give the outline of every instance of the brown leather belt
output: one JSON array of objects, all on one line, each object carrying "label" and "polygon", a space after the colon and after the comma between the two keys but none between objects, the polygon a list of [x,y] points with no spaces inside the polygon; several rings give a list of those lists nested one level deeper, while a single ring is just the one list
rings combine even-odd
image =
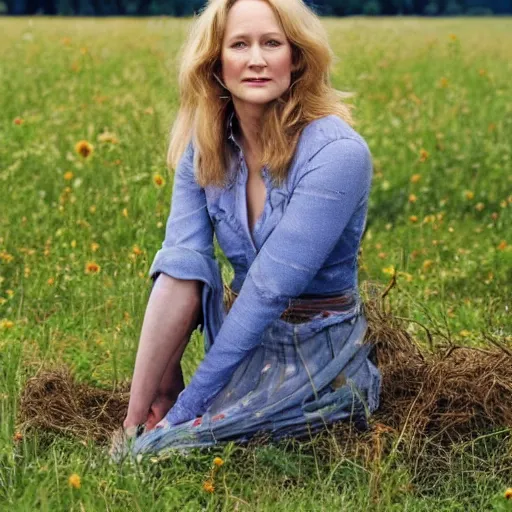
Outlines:
[{"label": "brown leather belt", "polygon": [[[351,294],[346,294],[337,296],[318,296],[300,297],[290,300],[290,305],[283,313],[280,318],[286,322],[295,323],[304,323],[320,313],[325,317],[330,316],[331,312],[340,311],[345,311],[355,304],[356,298]],[[224,306],[227,313],[238,296],[238,295],[228,284],[224,283]]]}]

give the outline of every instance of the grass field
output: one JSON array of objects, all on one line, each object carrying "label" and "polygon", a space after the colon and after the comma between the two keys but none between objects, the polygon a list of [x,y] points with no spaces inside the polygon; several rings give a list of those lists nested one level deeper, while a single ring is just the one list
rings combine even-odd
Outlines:
[{"label": "grass field", "polygon": [[[149,289],[148,268],[163,239],[173,181],[165,166],[169,127],[177,110],[176,56],[189,22],[170,19],[115,20],[26,18],[0,20],[0,182],[2,191],[0,229],[0,510],[18,511],[41,510],[401,510],[424,511],[512,510],[512,501],[505,500],[505,488],[512,486],[512,443],[509,431],[481,438],[468,446],[452,448],[451,471],[418,479],[418,469],[405,462],[398,435],[389,454],[378,460],[340,455],[344,440],[332,438],[330,456],[320,455],[316,441],[243,448],[230,445],[207,452],[117,467],[110,464],[104,448],[69,437],[17,433],[16,418],[23,383],[42,366],[58,362],[70,366],[78,380],[109,388],[130,378]],[[387,283],[395,271],[399,281],[389,297],[396,313],[411,320],[407,328],[421,344],[427,340],[419,322],[432,330],[435,347],[448,342],[480,346],[486,333],[503,343],[512,343],[511,295],[512,270],[512,23],[509,19],[376,19],[355,18],[342,20],[324,19],[337,60],[332,75],[336,88],[354,93],[356,128],[366,139],[374,157],[374,178],[367,231],[360,263],[360,281]],[[184,370],[188,381],[202,355],[202,339],[196,331],[185,355]],[[214,493],[202,488],[211,477],[213,457],[225,460],[214,474]],[[86,158],[77,152],[75,144],[85,140],[94,147]],[[217,247],[226,281],[232,273]]]}]

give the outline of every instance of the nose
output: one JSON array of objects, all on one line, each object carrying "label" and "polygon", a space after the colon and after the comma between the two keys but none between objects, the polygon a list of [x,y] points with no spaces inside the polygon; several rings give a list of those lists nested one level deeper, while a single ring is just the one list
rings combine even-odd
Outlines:
[{"label": "nose", "polygon": [[255,44],[251,46],[249,61],[249,66],[260,66],[258,67],[266,66],[266,62],[264,58],[260,48],[258,44]]}]

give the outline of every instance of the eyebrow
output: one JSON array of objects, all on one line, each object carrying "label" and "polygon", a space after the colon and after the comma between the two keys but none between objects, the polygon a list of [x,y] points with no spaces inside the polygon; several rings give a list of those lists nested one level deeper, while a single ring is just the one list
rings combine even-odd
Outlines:
[{"label": "eyebrow", "polygon": [[[242,38],[246,38],[248,35],[244,33],[238,33],[231,37],[230,37],[228,41],[233,41],[231,40]],[[277,32],[267,32],[269,33],[262,34],[261,37],[274,36],[283,37],[283,35]]]}]

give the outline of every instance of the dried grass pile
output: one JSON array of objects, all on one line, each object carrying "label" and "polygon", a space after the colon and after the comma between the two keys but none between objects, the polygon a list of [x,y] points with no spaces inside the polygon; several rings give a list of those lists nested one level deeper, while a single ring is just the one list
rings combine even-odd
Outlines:
[{"label": "dried grass pile", "polygon": [[[377,360],[383,376],[383,383],[380,409],[373,415],[372,422],[381,431],[400,433],[402,440],[411,445],[429,440],[441,445],[471,438],[499,427],[512,427],[512,351],[494,346],[488,349],[452,346],[439,349],[430,353],[419,348],[404,327],[404,322],[396,318],[384,304],[389,288],[385,290],[366,300],[365,309],[369,324],[367,340],[375,346]],[[91,438],[99,442],[105,442],[124,419],[129,394],[125,391],[107,391],[75,382],[68,370],[62,369],[43,371],[27,381],[20,404],[20,420],[25,428],[34,428],[75,435],[81,438]]]},{"label": "dried grass pile", "polygon": [[[487,339],[488,348],[482,348],[445,344],[430,352],[418,346],[404,327],[404,321],[396,318],[387,307],[383,296],[367,300],[364,305],[369,324],[367,340],[375,346],[376,354],[383,378],[381,404],[374,418],[379,422],[398,431],[411,443],[415,440],[422,443],[428,436],[430,443],[443,444],[466,441],[501,427],[512,427],[512,352],[496,340]],[[427,329],[428,338],[433,338]]]},{"label": "dried grass pile", "polygon": [[115,391],[109,391],[88,385],[77,383],[66,366],[42,371],[27,381],[21,398],[19,410],[19,418],[22,430],[35,429],[64,434],[70,434],[82,439],[91,439],[101,443],[108,442],[114,430],[120,426],[125,417],[127,409],[129,394],[127,390]]}]

